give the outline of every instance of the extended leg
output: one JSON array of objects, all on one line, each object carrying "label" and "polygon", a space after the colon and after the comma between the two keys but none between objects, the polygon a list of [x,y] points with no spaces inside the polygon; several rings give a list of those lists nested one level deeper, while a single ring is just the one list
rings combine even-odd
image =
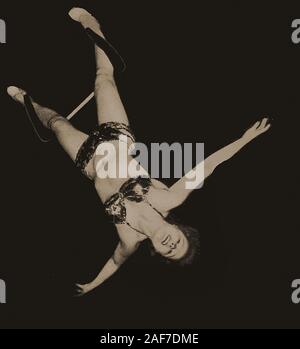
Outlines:
[{"label": "extended leg", "polygon": [[[126,112],[117,89],[114,78],[114,69],[112,64],[106,54],[97,46],[95,46],[96,61],[97,73],[95,85],[95,94],[98,111],[98,120],[99,124],[110,122],[119,122],[128,125],[128,120]],[[104,38],[104,37],[99,24],[95,18],[84,9],[74,8],[69,13],[72,19],[81,23],[84,28],[90,28],[98,35]]]},{"label": "extended leg", "polygon": [[[86,140],[89,136],[78,130],[71,125],[70,122],[51,109],[41,106],[33,101],[34,108],[39,118],[44,126],[52,130],[55,134],[59,142],[63,148],[71,158],[74,162],[81,146]],[[8,94],[16,101],[24,105],[24,96],[26,92],[18,88],[14,87],[8,87]],[[88,178],[94,179],[94,171],[93,167],[90,163],[86,170]]]}]

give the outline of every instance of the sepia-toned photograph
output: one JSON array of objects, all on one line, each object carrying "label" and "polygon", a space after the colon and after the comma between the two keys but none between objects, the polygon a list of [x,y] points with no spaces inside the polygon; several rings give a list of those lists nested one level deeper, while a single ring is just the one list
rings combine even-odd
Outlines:
[{"label": "sepia-toned photograph", "polygon": [[200,344],[199,329],[299,329],[300,301],[300,237],[298,215],[299,188],[298,139],[300,100],[298,91],[300,52],[300,2],[275,3],[267,0],[248,3],[232,0],[207,2],[185,1],[88,0],[84,1],[65,0],[58,2],[28,0],[16,3],[4,0],[0,4],[0,110],[2,117],[2,222],[0,252],[0,329],[98,329],[97,344]]}]

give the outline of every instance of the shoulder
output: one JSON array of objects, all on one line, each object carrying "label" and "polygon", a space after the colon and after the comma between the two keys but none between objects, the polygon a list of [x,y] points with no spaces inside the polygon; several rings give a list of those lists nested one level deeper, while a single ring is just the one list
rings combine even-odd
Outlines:
[{"label": "shoulder", "polygon": [[154,181],[153,189],[155,190],[151,191],[150,189],[149,196],[149,200],[154,207],[165,217],[167,217],[171,211],[175,208],[179,206],[183,203],[183,201],[181,193],[177,192],[178,191],[173,190],[162,183],[158,181]]},{"label": "shoulder", "polygon": [[119,225],[115,225],[120,239],[123,244],[128,245],[135,245],[147,239],[147,237],[129,227],[128,225],[124,224],[117,224]]},{"label": "shoulder", "polygon": [[160,181],[155,179],[151,179],[151,181],[154,187],[157,189],[167,190],[168,192],[169,188],[169,187]]},{"label": "shoulder", "polygon": [[165,217],[167,217],[172,209],[173,209],[174,198],[174,194],[170,189],[170,188],[161,182],[156,180],[152,180],[153,184],[152,189],[149,190],[148,197],[149,201],[152,205],[154,207]]}]

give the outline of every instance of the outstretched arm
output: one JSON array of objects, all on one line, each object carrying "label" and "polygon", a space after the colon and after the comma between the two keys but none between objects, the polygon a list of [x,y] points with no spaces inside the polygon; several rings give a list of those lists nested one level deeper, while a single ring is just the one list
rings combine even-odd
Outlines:
[{"label": "outstretched arm", "polygon": [[117,247],[113,255],[105,265],[99,274],[95,279],[95,280],[88,284],[84,285],[77,284],[78,290],[78,295],[83,295],[90,292],[102,284],[113,275],[118,271],[118,270],[126,261],[138,248],[139,244],[132,245],[128,245],[122,242],[120,242]]},{"label": "outstretched arm", "polygon": [[[233,157],[236,154],[245,146],[257,137],[266,132],[270,129],[269,119],[266,118],[259,122],[258,122],[245,133],[241,138],[220,150],[208,157],[205,161],[201,163],[193,170],[184,177],[178,181],[175,185],[171,187],[171,191],[174,196],[174,208],[182,204],[188,197],[194,189],[198,188],[203,184],[204,180],[212,174],[219,165]],[[202,172],[202,176],[198,176],[196,175]]]}]

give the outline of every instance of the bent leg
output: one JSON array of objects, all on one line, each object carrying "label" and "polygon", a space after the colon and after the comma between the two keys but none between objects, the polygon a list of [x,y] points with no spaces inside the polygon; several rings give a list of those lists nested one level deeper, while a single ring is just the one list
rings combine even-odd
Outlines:
[{"label": "bent leg", "polygon": [[[42,106],[34,102],[32,102],[38,117],[39,117],[44,126],[52,130],[55,134],[60,144],[73,161],[75,162],[78,152],[83,143],[88,139],[88,135],[78,130],[72,126],[70,122],[56,112],[48,108]],[[9,87],[8,90],[8,94],[16,101],[24,105],[24,96],[26,92],[22,90],[15,87]],[[86,169],[87,175],[90,179],[94,179],[95,173],[93,167],[90,163]]]},{"label": "bent leg", "polygon": [[[98,68],[97,73],[95,85],[95,94],[97,106],[98,114],[98,120],[99,124],[110,122],[116,122],[125,124],[129,126],[129,121],[124,107],[117,89],[113,74],[108,73],[103,70],[103,68]],[[102,55],[101,53],[96,55]]]},{"label": "bent leg", "polygon": [[[119,94],[117,88],[114,78],[114,71],[113,66],[109,59],[103,50],[102,50],[97,46],[95,46],[96,64],[97,72],[95,86],[95,92],[98,114],[98,121],[100,125],[107,122],[116,122],[123,123],[127,125],[129,124],[128,118]],[[84,28],[90,28],[98,35],[104,38],[104,37],[99,24],[95,18],[84,9],[74,8],[69,13],[72,19],[79,22]]]},{"label": "bent leg", "polygon": [[[68,121],[64,117],[60,117],[53,121],[51,129],[55,134],[59,143],[72,160],[75,162],[78,152],[84,142],[88,139],[88,135],[82,132],[77,129]],[[95,173],[93,166],[90,164],[88,164],[85,170],[86,176],[91,179],[94,179]]]}]

